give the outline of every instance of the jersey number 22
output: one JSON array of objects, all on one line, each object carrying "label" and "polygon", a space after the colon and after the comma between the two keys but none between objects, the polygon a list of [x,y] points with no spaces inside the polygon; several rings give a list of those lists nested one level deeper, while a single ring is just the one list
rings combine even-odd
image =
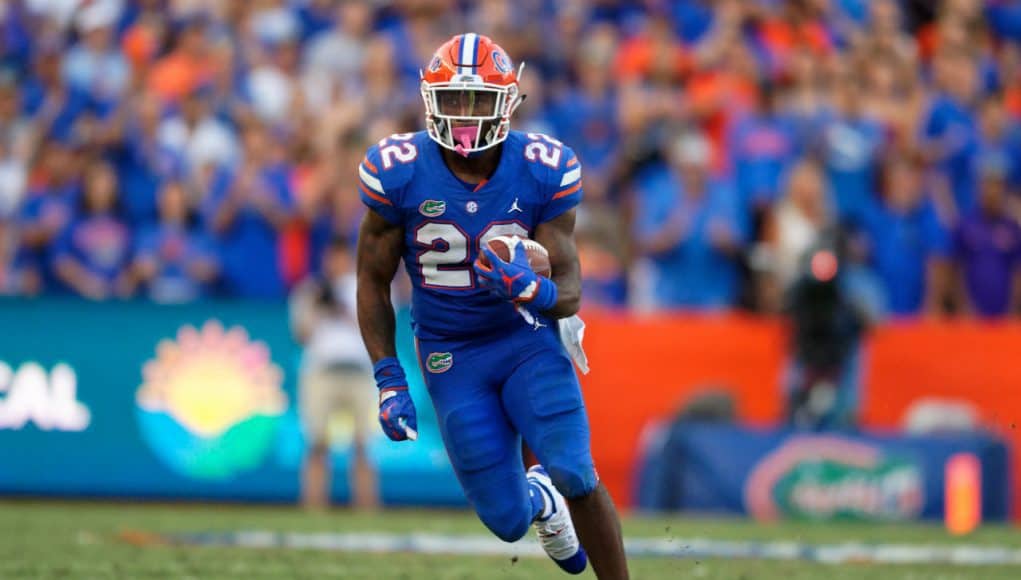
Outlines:
[{"label": "jersey number 22", "polygon": [[[467,289],[475,287],[473,270],[470,263],[469,236],[454,223],[429,221],[422,224],[415,230],[415,243],[424,249],[417,256],[424,286],[443,289]],[[517,235],[521,237],[528,237],[529,231],[518,222],[490,224],[476,239],[475,249],[495,237],[505,235]]]}]

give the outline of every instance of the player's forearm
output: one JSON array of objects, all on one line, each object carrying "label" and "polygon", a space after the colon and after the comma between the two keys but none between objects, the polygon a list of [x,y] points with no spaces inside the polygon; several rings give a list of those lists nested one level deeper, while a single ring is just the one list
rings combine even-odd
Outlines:
[{"label": "player's forearm", "polygon": [[552,308],[545,311],[546,315],[555,318],[565,318],[576,314],[580,308],[581,296],[581,270],[574,238],[575,210],[571,209],[551,221],[541,224],[536,230],[535,239],[549,250],[552,274],[552,280],[556,285],[557,299]]},{"label": "player's forearm", "polygon": [[357,255],[357,310],[359,326],[367,351],[374,364],[383,359],[396,356],[395,341],[395,318],[391,297],[391,284],[400,261],[403,244],[403,229],[388,223],[374,211],[369,211],[363,219],[359,232]]},{"label": "player's forearm", "polygon": [[581,298],[581,291],[580,276],[576,275],[563,275],[559,276],[554,276],[553,281],[557,286],[557,300],[553,307],[544,313],[549,316],[558,319],[569,317],[577,313],[580,308]]},{"label": "player's forearm", "polygon": [[383,285],[373,282],[360,282],[357,300],[358,321],[364,344],[373,363],[385,358],[396,356],[395,341],[395,329],[396,325],[394,312],[391,300],[389,284]]}]

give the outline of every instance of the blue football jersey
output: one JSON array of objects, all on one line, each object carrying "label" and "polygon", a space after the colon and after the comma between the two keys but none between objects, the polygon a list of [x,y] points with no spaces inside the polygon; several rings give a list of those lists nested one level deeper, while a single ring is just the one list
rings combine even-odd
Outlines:
[{"label": "blue football jersey", "polygon": [[572,149],[545,135],[512,131],[503,144],[500,162],[490,179],[474,187],[463,182],[449,170],[442,158],[440,147],[423,132],[392,135],[370,148],[359,167],[361,200],[371,209],[393,224],[402,226],[405,232],[404,263],[413,284],[412,315],[416,336],[432,339],[485,334],[523,321],[512,304],[495,296],[479,284],[472,266],[483,242],[500,235],[532,236],[537,225],[553,219],[579,204],[582,197],[581,167]]}]

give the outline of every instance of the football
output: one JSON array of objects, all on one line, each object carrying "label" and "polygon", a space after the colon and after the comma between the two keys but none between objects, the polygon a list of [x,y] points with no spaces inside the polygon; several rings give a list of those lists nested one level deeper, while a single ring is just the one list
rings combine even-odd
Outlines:
[{"label": "football", "polygon": [[[551,276],[551,266],[548,252],[541,244],[534,240],[516,236],[505,235],[494,237],[487,242],[489,248],[501,259],[508,262],[513,259],[512,248],[523,248],[527,253],[529,264],[536,273],[547,278]],[[490,266],[485,254],[480,254],[480,260],[484,266]],[[520,245],[516,244],[514,240],[520,240]]]}]

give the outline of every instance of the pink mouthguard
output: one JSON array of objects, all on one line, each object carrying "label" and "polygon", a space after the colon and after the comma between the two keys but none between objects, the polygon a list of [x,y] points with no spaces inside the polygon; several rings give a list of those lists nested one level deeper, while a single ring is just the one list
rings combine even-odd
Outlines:
[{"label": "pink mouthguard", "polygon": [[452,129],[452,135],[456,144],[455,151],[465,157],[468,157],[468,149],[472,148],[478,134],[478,127],[456,127]]}]

